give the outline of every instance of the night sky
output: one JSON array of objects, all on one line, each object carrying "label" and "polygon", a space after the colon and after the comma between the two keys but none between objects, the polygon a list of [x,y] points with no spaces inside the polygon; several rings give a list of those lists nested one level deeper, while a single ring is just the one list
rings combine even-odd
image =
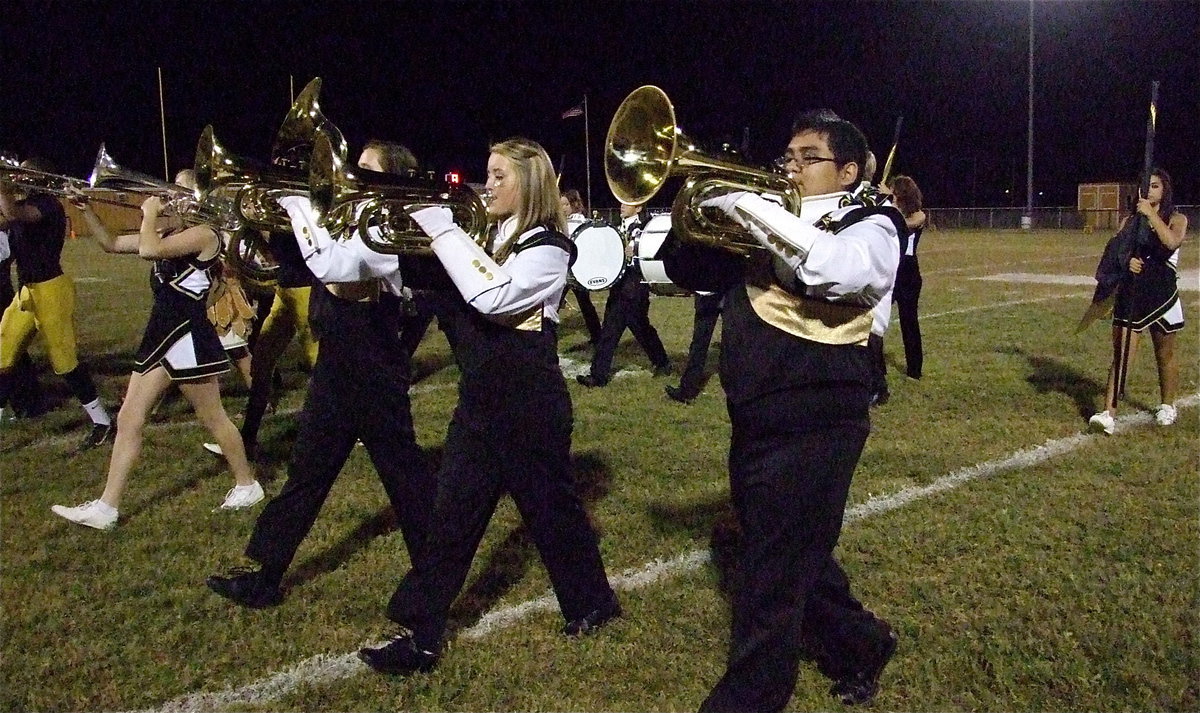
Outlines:
[{"label": "night sky", "polygon": [[[621,100],[640,84],[659,84],[673,100],[681,128],[703,144],[748,143],[748,157],[763,165],[782,152],[794,114],[806,108],[828,107],[861,126],[883,165],[898,115],[904,117],[895,172],[914,176],[932,207],[1025,204],[1028,2],[806,2],[641,0],[636,2],[411,2],[283,1],[37,2],[6,0],[0,14],[0,62],[4,66],[0,150],[48,157],[65,173],[86,178],[100,142],[127,168],[163,175],[157,67],[163,71],[168,157],[172,170],[191,164],[197,139],[207,123],[231,152],[264,159],[289,104],[289,77],[298,92],[314,75],[323,78],[322,110],[344,133],[355,153],[368,137],[404,141],[431,169],[462,171],[467,180],[482,180],[488,142],[522,134],[541,142],[563,170],[562,187],[585,187],[584,119],[560,116],[588,96],[594,207],[611,207],[600,156],[608,123]],[[1078,182],[1135,180],[1142,163],[1151,81],[1161,81],[1155,159],[1174,176],[1178,203],[1200,202],[1200,2],[1105,2],[1037,0],[1034,6],[1035,60],[1034,188],[1036,205],[1074,205]]]}]

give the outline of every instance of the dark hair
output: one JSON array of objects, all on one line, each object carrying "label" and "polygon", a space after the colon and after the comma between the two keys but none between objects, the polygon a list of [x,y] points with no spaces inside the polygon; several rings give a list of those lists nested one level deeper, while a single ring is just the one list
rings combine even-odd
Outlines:
[{"label": "dark hair", "polygon": [[416,170],[418,166],[418,162],[414,154],[404,145],[394,142],[372,139],[364,147],[363,151],[374,150],[380,154],[380,162],[384,172],[399,174]]},{"label": "dark hair", "polygon": [[1169,222],[1171,217],[1175,211],[1175,205],[1173,199],[1173,188],[1171,179],[1168,173],[1163,169],[1159,167],[1153,167],[1150,172],[1150,175],[1159,177],[1163,184],[1163,191],[1158,212],[1160,216],[1165,222]]},{"label": "dark hair", "polygon": [[910,177],[903,175],[898,175],[888,179],[888,185],[893,191],[896,206],[906,217],[923,209],[923,196],[916,182]]},{"label": "dark hair", "polygon": [[860,180],[864,180],[864,170],[866,166],[868,147],[866,138],[854,124],[841,118],[830,109],[818,109],[801,113],[792,125],[792,137],[802,133],[812,132],[822,136],[828,144],[839,167],[854,161],[858,168],[858,175],[852,185],[856,185]]},{"label": "dark hair", "polygon": [[566,198],[570,205],[572,211],[576,213],[586,214],[586,209],[580,192],[576,189],[568,189],[562,192],[562,196]]}]

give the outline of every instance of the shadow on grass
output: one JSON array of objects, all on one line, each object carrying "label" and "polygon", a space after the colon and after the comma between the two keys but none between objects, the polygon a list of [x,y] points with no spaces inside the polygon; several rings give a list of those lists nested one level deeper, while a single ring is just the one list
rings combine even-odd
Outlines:
[{"label": "shadow on grass", "polygon": [[[385,504],[378,512],[362,522],[339,542],[323,551],[305,560],[290,570],[287,579],[290,586],[301,585],[314,580],[322,575],[336,570],[351,559],[355,554],[369,546],[374,539],[387,535],[399,529],[399,520],[390,504]],[[441,459],[441,447],[424,451],[426,462],[430,468],[435,470]]]},{"label": "shadow on grass", "polygon": [[[1023,349],[1014,347],[999,350],[1003,353],[1016,355],[1026,359],[1032,369],[1032,373],[1025,379],[1039,393],[1059,392],[1071,398],[1080,417],[1086,419],[1096,412],[1102,406],[1105,394],[1106,385],[1087,376],[1071,366],[1055,358],[1026,353]],[[1150,409],[1149,405],[1137,400],[1130,400],[1127,395],[1122,400],[1135,408]]]},{"label": "shadow on grass", "polygon": [[661,532],[690,532],[697,541],[708,538],[710,544],[711,560],[718,576],[718,588],[724,598],[728,600],[739,577],[741,530],[728,495],[683,503],[652,503],[648,509],[653,526]]},{"label": "shadow on grass", "polygon": [[[521,524],[488,552],[488,560],[477,577],[461,593],[451,611],[448,626],[448,634],[470,626],[476,622],[522,579],[538,555],[526,525]],[[612,472],[606,460],[592,452],[572,453],[572,468],[578,492],[585,505],[598,501],[611,491]]]}]

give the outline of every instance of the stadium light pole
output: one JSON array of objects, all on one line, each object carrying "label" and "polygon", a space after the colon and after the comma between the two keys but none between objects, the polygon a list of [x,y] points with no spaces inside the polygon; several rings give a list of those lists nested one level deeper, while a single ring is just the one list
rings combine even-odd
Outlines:
[{"label": "stadium light pole", "polygon": [[1034,28],[1033,24],[1034,0],[1029,0],[1028,49],[1028,113],[1027,136],[1027,201],[1025,214],[1022,218],[1021,225],[1022,229],[1029,231],[1032,227],[1033,203],[1033,129],[1034,95]]}]

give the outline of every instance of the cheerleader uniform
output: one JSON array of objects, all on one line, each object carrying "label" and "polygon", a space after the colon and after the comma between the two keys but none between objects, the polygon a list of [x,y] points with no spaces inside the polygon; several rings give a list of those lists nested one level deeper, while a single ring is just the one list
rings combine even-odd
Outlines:
[{"label": "cheerleader uniform", "polygon": [[1164,333],[1176,332],[1184,327],[1183,311],[1178,292],[1177,277],[1179,249],[1172,251],[1155,239],[1153,244],[1136,247],[1135,251],[1144,262],[1141,274],[1126,273],[1123,286],[1117,292],[1113,315],[1113,324],[1140,332],[1150,326]]},{"label": "cheerleader uniform", "polygon": [[195,255],[154,260],[151,274],[151,283],[154,300],[149,320],[136,356],[134,373],[146,373],[161,364],[173,381],[198,380],[228,372],[229,363],[219,338],[207,315],[207,298],[213,283],[213,272],[217,267],[219,255],[202,261]]}]

